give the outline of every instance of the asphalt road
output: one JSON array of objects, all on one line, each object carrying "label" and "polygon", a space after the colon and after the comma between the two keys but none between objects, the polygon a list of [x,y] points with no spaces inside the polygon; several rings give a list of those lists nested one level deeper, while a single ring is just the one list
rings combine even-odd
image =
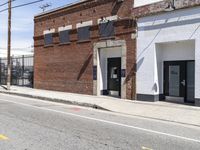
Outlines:
[{"label": "asphalt road", "polygon": [[0,150],[98,150],[166,150],[200,150],[200,127],[191,126],[155,120],[139,117],[130,116],[109,112],[108,112],[81,107],[61,104],[50,102],[45,102],[40,100],[0,94]]}]

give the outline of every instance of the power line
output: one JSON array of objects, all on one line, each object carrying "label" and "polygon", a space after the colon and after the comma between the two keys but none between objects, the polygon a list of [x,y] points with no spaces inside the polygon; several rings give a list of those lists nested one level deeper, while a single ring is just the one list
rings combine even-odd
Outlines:
[{"label": "power line", "polygon": [[[8,2],[4,2],[6,3],[0,4],[0,8],[2,6],[4,6],[8,4]],[[12,2],[14,1],[16,0],[12,0]]]},{"label": "power line", "polygon": [[23,4],[12,7],[12,8],[16,8],[25,6],[33,4],[44,1],[45,0],[39,0],[35,1]]},{"label": "power line", "polygon": [[[7,5],[9,2],[4,2],[6,3],[0,4],[0,7]],[[13,2],[17,0],[12,0],[12,2]]]},{"label": "power line", "polygon": [[[38,0],[36,1],[35,1],[23,4],[11,7],[13,8],[11,9],[22,7],[33,4],[38,3],[43,1],[45,0]],[[0,9],[0,13],[8,10],[8,8],[5,9],[1,10]],[[16,0],[12,0],[14,1]],[[8,2],[7,3],[8,5]]]}]

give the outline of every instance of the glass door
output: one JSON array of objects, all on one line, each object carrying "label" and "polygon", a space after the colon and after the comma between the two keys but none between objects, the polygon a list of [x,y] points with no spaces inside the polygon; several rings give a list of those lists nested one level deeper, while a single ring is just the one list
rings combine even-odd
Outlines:
[{"label": "glass door", "polygon": [[165,96],[177,97],[185,99],[186,93],[186,76],[185,72],[186,72],[185,62],[179,61],[175,62],[164,62],[164,88]]},{"label": "glass door", "polygon": [[184,102],[193,103],[194,103],[195,83],[195,62],[193,61],[171,61],[167,62],[164,62],[164,94],[167,98],[167,96],[171,97],[175,97],[175,99],[183,98],[184,100]]},{"label": "glass door", "polygon": [[179,97],[180,95],[180,65],[170,65],[169,68],[169,94],[170,96],[174,96]]}]

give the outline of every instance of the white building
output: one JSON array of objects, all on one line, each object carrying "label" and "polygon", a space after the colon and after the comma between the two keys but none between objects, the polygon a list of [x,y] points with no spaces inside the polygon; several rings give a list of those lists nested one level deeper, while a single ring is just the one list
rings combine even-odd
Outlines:
[{"label": "white building", "polygon": [[[200,105],[200,30],[200,0],[179,0],[174,2],[175,10],[169,10],[168,3],[166,2],[161,2],[151,5],[139,7],[137,6],[143,5],[139,2],[144,2],[143,4],[148,1],[149,3],[154,2],[149,0],[136,0],[135,5],[133,12],[141,12],[135,16],[138,17],[137,53],[137,77],[136,85],[137,99],[142,100],[149,100],[156,101],[165,99],[195,103],[196,105]],[[170,5],[172,9],[174,4]]]}]

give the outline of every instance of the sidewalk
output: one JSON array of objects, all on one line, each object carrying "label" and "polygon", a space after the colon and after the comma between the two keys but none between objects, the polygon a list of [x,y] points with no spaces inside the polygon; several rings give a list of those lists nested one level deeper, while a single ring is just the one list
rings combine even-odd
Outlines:
[{"label": "sidewalk", "polygon": [[27,88],[25,87],[20,87],[12,86],[11,91],[7,91],[2,87],[0,87],[0,93],[4,93],[11,94],[28,97],[34,98],[38,98],[44,100],[59,102],[69,104],[73,104],[77,105],[90,107],[107,110],[120,113],[125,114],[136,116],[138,116],[155,119],[181,123],[186,124],[198,126],[200,127],[200,107],[190,106],[165,102],[154,102],[156,103],[149,102],[133,101],[125,100],[109,97],[102,96],[102,97],[93,96],[87,95],[76,94],[61,92],[43,90]]}]

